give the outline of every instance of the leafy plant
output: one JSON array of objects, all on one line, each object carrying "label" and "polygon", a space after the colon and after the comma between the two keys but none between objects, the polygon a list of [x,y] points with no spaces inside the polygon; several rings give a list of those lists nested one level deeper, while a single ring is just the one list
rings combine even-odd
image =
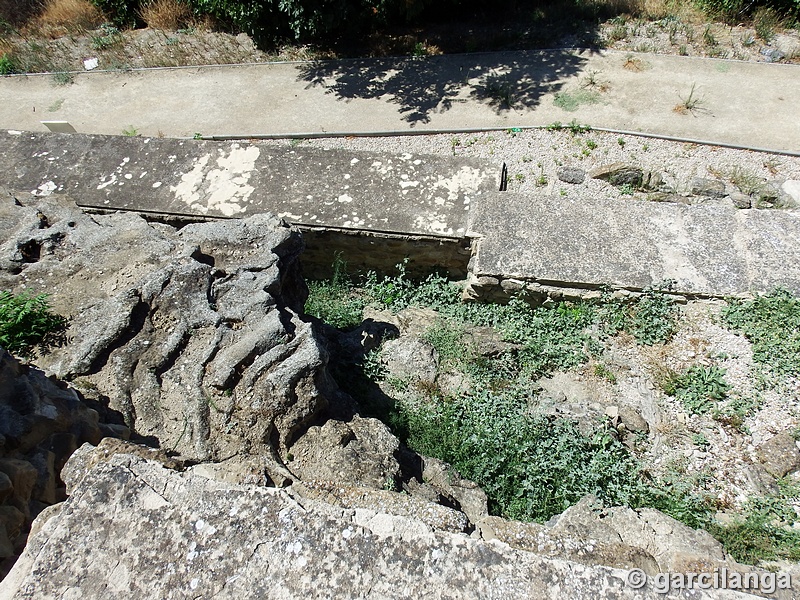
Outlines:
[{"label": "leafy plant", "polygon": [[129,128],[125,129],[122,130],[122,134],[127,137],[135,137],[139,135],[139,134],[138,130],[131,125]]},{"label": "leafy plant", "polygon": [[572,119],[569,124],[566,125],[566,127],[574,137],[575,135],[586,133],[591,131],[591,126],[587,125],[581,124],[575,119]]},{"label": "leafy plant", "polygon": [[380,349],[375,349],[365,354],[360,366],[363,373],[370,381],[379,381],[384,379],[386,375],[386,368],[381,359],[381,353]]},{"label": "leafy plant", "polygon": [[517,103],[517,93],[515,84],[510,81],[506,76],[496,75],[491,75],[487,77],[483,87],[483,95],[490,99],[491,103],[502,109],[510,109]]},{"label": "leafy plant", "polygon": [[[655,286],[646,288],[643,292],[638,301],[623,309],[621,314],[609,315],[609,323],[631,334],[640,343],[644,345],[651,345],[668,342],[672,337],[677,329],[677,322],[678,310],[673,299],[662,291],[662,287],[669,290],[675,282],[667,281]],[[614,311],[613,305],[607,310]]]},{"label": "leafy plant", "polygon": [[124,39],[119,31],[116,27],[106,24],[101,27],[102,35],[96,35],[91,37],[91,44],[93,49],[98,50],[102,50],[110,48],[121,43]]},{"label": "leafy plant", "polygon": [[703,41],[706,46],[710,48],[715,48],[718,44],[718,42],[713,34],[711,30],[711,25],[707,24],[704,30],[703,35]]},{"label": "leafy plant", "polygon": [[711,521],[715,512],[714,499],[701,491],[706,481],[710,479],[710,475],[706,472],[687,473],[684,464],[678,463],[670,466],[662,477],[647,488],[646,497],[642,505],[655,508],[693,528],[706,528]]},{"label": "leafy plant", "polygon": [[137,23],[140,6],[139,0],[91,0],[93,4],[99,8],[111,21],[115,27],[122,28],[127,28],[134,27]]},{"label": "leafy plant", "polygon": [[710,366],[694,365],[681,374],[668,379],[665,385],[664,391],[682,402],[687,411],[693,414],[703,414],[715,407],[717,403],[727,398],[730,385],[724,380],[725,370],[716,366]]},{"label": "leafy plant", "polygon": [[364,285],[364,291],[367,298],[372,302],[383,308],[389,308],[394,311],[398,311],[412,305],[429,306],[433,308],[440,308],[457,304],[460,298],[460,291],[458,287],[448,282],[447,278],[433,273],[421,281],[414,281],[407,274],[408,258],[396,265],[397,275],[379,278],[374,272],[368,273]]},{"label": "leafy plant", "polygon": [[597,363],[594,367],[594,374],[598,377],[604,379],[613,384],[617,382],[617,378],[615,374],[605,365],[601,363]]},{"label": "leafy plant", "polygon": [[423,337],[437,352],[439,358],[440,366],[445,365],[451,366],[464,367],[467,360],[474,358],[474,353],[470,345],[465,342],[463,324],[453,319],[440,319],[429,329],[425,333]]},{"label": "leafy plant", "polygon": [[[757,36],[768,44],[775,36],[775,31],[780,22],[780,18],[774,10],[768,7],[761,7],[753,14],[753,25]],[[800,6],[797,7],[800,11]]]},{"label": "leafy plant", "polygon": [[607,505],[638,505],[645,494],[645,487],[639,475],[638,466],[623,446],[602,429],[592,436],[584,436],[569,420],[530,416],[527,396],[519,387],[495,391],[486,389],[433,405],[429,403],[402,403],[392,419],[395,429],[403,433],[410,446],[420,452],[450,462],[460,473],[480,484],[490,498],[490,512],[514,519],[544,521],[561,512],[587,494],[593,494]]},{"label": "leafy plant", "polygon": [[540,171],[539,175],[535,178],[535,183],[537,187],[542,187],[546,186],[548,182],[548,178],[544,173],[543,165],[539,162],[538,164]]},{"label": "leafy plant", "polygon": [[0,345],[9,352],[25,358],[31,358],[37,348],[44,353],[56,346],[62,345],[65,341],[65,333],[69,322],[65,317],[52,313],[45,294],[33,295],[28,291],[15,296],[8,291],[0,292]]},{"label": "leafy plant", "polygon": [[633,185],[629,183],[625,183],[618,186],[619,191],[623,195],[633,195],[637,189]]}]

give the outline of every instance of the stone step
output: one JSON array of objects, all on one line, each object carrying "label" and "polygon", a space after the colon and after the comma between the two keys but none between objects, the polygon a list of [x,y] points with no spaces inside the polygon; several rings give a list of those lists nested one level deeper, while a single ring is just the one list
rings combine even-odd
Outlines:
[{"label": "stone step", "polygon": [[528,288],[552,296],[553,289],[573,288],[577,296],[604,285],[636,291],[670,279],[675,281],[675,292],[688,296],[713,297],[770,291],[779,286],[800,295],[800,210],[741,210],[726,202],[687,205],[633,200],[532,196],[504,192],[483,195],[470,206],[468,236],[476,238],[470,269],[470,294],[477,298],[500,298],[526,284]]},{"label": "stone step", "polygon": [[65,192],[83,207],[107,210],[126,210],[186,217],[217,218],[239,217],[260,212],[270,212],[300,226],[357,231],[464,238],[469,206],[480,195],[501,188],[502,165],[475,159],[406,154],[370,153],[234,142],[19,132],[0,132],[0,184],[14,190],[29,190],[36,196]]}]

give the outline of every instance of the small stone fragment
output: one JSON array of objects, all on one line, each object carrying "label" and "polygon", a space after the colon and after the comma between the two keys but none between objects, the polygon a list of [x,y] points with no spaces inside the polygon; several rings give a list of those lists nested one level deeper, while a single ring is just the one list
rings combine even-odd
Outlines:
[{"label": "small stone fragment", "polygon": [[750,196],[741,192],[732,192],[729,197],[735,206],[740,209],[748,209],[752,207],[752,200]]}]

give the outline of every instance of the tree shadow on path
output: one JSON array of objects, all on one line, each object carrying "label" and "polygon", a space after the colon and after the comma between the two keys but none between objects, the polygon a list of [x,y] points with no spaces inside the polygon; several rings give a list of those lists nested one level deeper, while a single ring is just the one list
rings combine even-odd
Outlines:
[{"label": "tree shadow on path", "polygon": [[299,66],[299,79],[308,82],[307,88],[318,86],[346,101],[353,99],[383,99],[397,105],[402,118],[412,126],[430,122],[432,114],[444,112],[451,109],[454,104],[475,101],[488,105],[498,113],[508,110],[530,110],[539,104],[543,95],[561,88],[565,80],[579,73],[588,59],[571,50],[552,50],[453,55],[426,57],[407,57],[321,61]]}]

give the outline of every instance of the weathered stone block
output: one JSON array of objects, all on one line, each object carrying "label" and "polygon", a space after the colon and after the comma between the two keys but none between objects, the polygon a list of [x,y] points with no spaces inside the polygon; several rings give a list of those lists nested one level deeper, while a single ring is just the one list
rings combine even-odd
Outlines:
[{"label": "weathered stone block", "polygon": [[618,162],[613,164],[604,165],[594,168],[589,171],[589,177],[596,179],[601,179],[607,181],[613,185],[619,186],[624,185],[630,185],[636,187],[642,185],[643,171],[641,168]]},{"label": "weathered stone block", "polygon": [[780,478],[791,472],[800,468],[800,450],[798,450],[795,439],[788,433],[780,433],[758,447],[756,451],[759,459],[769,474],[776,478]]},{"label": "weathered stone block", "polygon": [[692,180],[691,191],[692,195],[716,198],[722,198],[727,194],[726,190],[725,183],[721,181],[697,177]]}]

